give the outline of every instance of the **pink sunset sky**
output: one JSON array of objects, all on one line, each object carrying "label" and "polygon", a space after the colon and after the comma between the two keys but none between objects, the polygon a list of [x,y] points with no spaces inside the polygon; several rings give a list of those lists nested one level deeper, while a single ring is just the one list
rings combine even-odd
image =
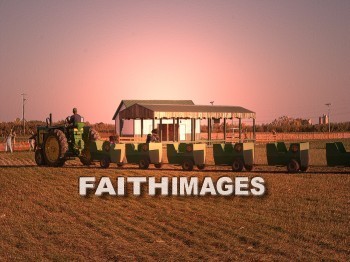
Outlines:
[{"label": "pink sunset sky", "polygon": [[331,121],[350,121],[350,0],[315,1],[311,0],[305,1],[213,1],[165,1],[14,1],[0,0],[0,121],[11,121],[22,115],[21,93],[27,93],[26,120],[44,120],[49,113],[53,113],[54,120],[64,119],[75,106],[88,122],[112,122],[113,115],[121,99],[191,99],[197,104],[209,104],[211,100],[216,105],[238,105],[257,112],[257,123],[265,123],[283,115],[294,117],[311,118],[315,124],[319,116],[328,111],[324,103],[331,103]]}]

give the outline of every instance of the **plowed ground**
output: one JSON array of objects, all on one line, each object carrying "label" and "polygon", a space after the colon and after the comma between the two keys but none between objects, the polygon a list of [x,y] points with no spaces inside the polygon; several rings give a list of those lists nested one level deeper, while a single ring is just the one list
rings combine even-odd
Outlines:
[{"label": "plowed ground", "polygon": [[[136,166],[128,165],[121,169],[112,164],[109,169],[102,169],[98,166],[84,167],[77,161],[71,161],[61,168],[36,167],[33,160],[33,153],[19,152],[12,154],[0,153],[0,260],[10,261],[17,260],[93,260],[100,261],[160,260],[261,260],[329,260],[350,261],[350,168],[333,168],[323,167],[324,159],[320,150],[316,148],[311,151],[314,164],[306,174],[286,174],[284,167],[266,167],[262,148],[257,148],[257,166],[253,172],[232,173],[229,167],[216,167],[212,165],[212,157],[208,152],[209,166],[203,171],[183,172],[180,167],[167,165],[159,171],[152,166],[149,170],[139,170]],[[201,179],[205,176],[210,176],[216,179],[221,176],[262,176],[266,182],[267,194],[262,197],[213,196],[197,197],[152,197],[145,194],[139,197],[130,195],[126,197],[96,196],[81,197],[78,192],[78,180],[80,176],[94,176],[98,179],[103,176],[107,176],[114,180],[119,176],[197,176]]]}]

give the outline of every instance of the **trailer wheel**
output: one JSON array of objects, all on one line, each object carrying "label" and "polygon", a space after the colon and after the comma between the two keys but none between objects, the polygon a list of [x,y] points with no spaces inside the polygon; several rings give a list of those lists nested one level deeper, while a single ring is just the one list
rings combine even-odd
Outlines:
[{"label": "trailer wheel", "polygon": [[307,171],[309,167],[307,166],[302,166],[301,168],[300,166],[300,171],[305,172]]},{"label": "trailer wheel", "polygon": [[246,172],[247,171],[249,172],[253,170],[253,165],[245,165]]},{"label": "trailer wheel", "polygon": [[294,159],[293,159],[288,163],[287,168],[288,172],[293,173],[297,172],[298,170],[299,172],[300,167],[298,162]]},{"label": "trailer wheel", "polygon": [[100,166],[103,168],[108,168],[110,164],[110,159],[108,158],[102,158],[104,159],[100,160]]},{"label": "trailer wheel", "polygon": [[43,154],[43,153],[41,149],[37,149],[35,152],[35,161],[38,166],[42,166],[46,164]]},{"label": "trailer wheel", "polygon": [[150,163],[149,159],[145,158],[142,158],[139,162],[139,168],[142,169],[148,169]]},{"label": "trailer wheel", "polygon": [[244,164],[242,160],[240,159],[235,159],[233,162],[232,166],[232,170],[235,172],[241,172],[243,170]]},{"label": "trailer wheel", "polygon": [[159,164],[154,164],[155,168],[159,168],[158,169],[162,167],[162,163],[157,163]]},{"label": "trailer wheel", "polygon": [[183,170],[188,171],[192,171],[193,169],[194,164],[192,160],[190,159],[185,159],[182,164],[182,166]]},{"label": "trailer wheel", "polygon": [[205,164],[199,164],[201,165],[197,165],[197,168],[200,170],[204,170],[205,168]]}]

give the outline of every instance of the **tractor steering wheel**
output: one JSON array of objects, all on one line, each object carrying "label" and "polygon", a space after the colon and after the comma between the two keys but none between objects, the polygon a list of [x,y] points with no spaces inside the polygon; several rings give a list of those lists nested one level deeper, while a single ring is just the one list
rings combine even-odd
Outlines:
[{"label": "tractor steering wheel", "polygon": [[70,123],[69,124],[70,120],[70,116],[67,116],[64,123],[65,127],[68,127]]}]

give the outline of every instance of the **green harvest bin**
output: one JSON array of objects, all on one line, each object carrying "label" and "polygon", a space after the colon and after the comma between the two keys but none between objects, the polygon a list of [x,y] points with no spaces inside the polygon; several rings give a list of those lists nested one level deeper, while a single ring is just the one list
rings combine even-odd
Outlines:
[{"label": "green harvest bin", "polygon": [[245,143],[237,143],[213,144],[213,153],[215,165],[227,165],[231,166],[234,172],[239,172],[243,170],[243,166],[247,171],[251,171],[253,169],[254,161],[254,143],[249,142]]},{"label": "green harvest bin", "polygon": [[100,165],[104,168],[108,168],[110,163],[116,163],[120,168],[123,164],[123,160],[125,156],[125,144],[117,144],[111,143],[108,141],[104,141],[98,140],[96,141],[90,142],[89,150],[91,161],[100,161]]},{"label": "green harvest bin", "polygon": [[183,170],[188,171],[192,171],[195,164],[199,170],[205,169],[206,148],[206,144],[184,143],[172,143],[167,145],[167,155],[169,164],[174,164],[182,166]]},{"label": "green harvest bin", "polygon": [[140,169],[146,169],[148,168],[150,164],[155,164],[153,165],[157,168],[161,168],[162,164],[162,143],[143,143],[137,144],[134,143],[130,144],[126,144],[126,158],[128,163],[138,164]]},{"label": "green harvest bin", "polygon": [[330,166],[350,166],[350,152],[347,152],[342,142],[335,142],[333,143],[326,143],[326,153],[327,165]]},{"label": "green harvest bin", "polygon": [[304,172],[308,170],[309,164],[309,142],[293,143],[290,144],[289,151],[284,142],[278,142],[276,143],[270,143],[266,144],[267,158],[268,165],[275,166],[287,166],[288,172],[296,172],[300,171]]}]

